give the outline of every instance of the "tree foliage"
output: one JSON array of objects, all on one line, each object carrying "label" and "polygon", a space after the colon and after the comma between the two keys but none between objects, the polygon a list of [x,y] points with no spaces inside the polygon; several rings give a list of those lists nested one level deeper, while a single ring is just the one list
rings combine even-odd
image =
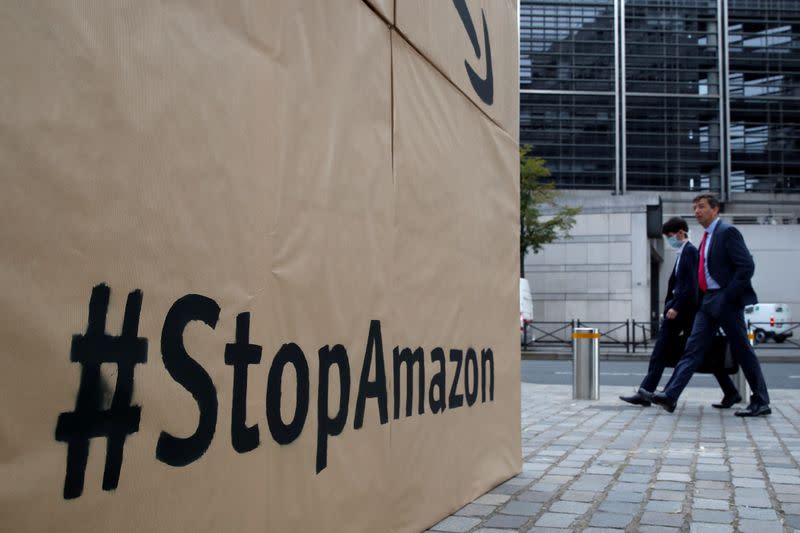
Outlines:
[{"label": "tree foliage", "polygon": [[[550,176],[550,172],[545,165],[546,161],[539,157],[529,156],[531,146],[521,146],[519,151],[520,155],[520,256],[521,276],[524,269],[524,256],[529,250],[536,253],[546,244],[559,238],[568,236],[568,232],[573,226],[575,222],[575,216],[580,213],[580,207],[575,208],[560,206],[555,202],[559,194],[552,182],[541,181]],[[549,207],[547,216],[542,214],[543,208]]]}]

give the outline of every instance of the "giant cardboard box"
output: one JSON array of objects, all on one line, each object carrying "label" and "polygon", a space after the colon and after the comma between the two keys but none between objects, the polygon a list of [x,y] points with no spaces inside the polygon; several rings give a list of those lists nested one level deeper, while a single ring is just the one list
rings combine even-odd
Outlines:
[{"label": "giant cardboard box", "polygon": [[[493,77],[494,104],[479,103],[459,69],[477,63],[463,13],[491,40],[515,14],[512,2],[445,2],[435,16],[451,42],[429,42],[392,24],[396,16],[410,26],[416,18],[391,1],[211,2],[9,2],[0,7],[0,275],[0,332],[6,369],[0,376],[0,515],[9,530],[142,531],[420,531],[520,470],[519,358],[516,334],[518,195],[516,132],[506,114],[517,105],[516,75]],[[516,38],[492,40],[492,59],[516,53]]]}]

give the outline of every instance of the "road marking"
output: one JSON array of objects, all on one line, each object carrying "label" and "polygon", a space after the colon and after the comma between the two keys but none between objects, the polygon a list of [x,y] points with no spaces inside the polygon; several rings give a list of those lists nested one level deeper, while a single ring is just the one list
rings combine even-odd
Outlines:
[{"label": "road marking", "polygon": [[[636,376],[646,376],[646,373],[637,373],[615,372],[600,372],[600,376],[621,376],[625,377]],[[572,375],[572,371],[557,371],[553,374],[560,375]]]},{"label": "road marking", "polygon": [[[646,373],[624,372],[600,372],[600,376],[627,377],[643,377],[647,375]],[[556,371],[552,373],[555,375],[571,375],[574,374],[570,371]],[[696,375],[692,377],[703,379],[701,378],[709,378],[713,376],[708,375]],[[791,376],[789,378],[800,379],[800,376]],[[672,374],[665,373],[665,376],[668,376]]]}]

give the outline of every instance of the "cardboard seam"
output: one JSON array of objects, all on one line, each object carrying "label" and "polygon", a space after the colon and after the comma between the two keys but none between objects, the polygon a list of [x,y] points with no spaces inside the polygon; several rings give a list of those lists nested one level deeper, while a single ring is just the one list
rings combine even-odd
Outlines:
[{"label": "cardboard seam", "polygon": [[[394,21],[390,21],[381,13],[377,9],[377,8],[366,0],[361,1],[381,19],[388,24],[390,31],[393,30],[401,36],[405,42],[409,44],[426,62],[462,94],[463,94],[478,111],[485,116],[501,130],[505,133],[517,144],[519,144],[510,133],[496,120],[491,116],[482,108],[460,87],[447,75],[443,72],[441,68],[436,64],[411,41],[403,32],[396,23],[397,19],[397,0],[393,4],[393,17]],[[394,88],[392,84],[392,97]]]},{"label": "cardboard seam", "polygon": [[[389,20],[373,5],[367,0],[362,0],[363,5],[364,4],[380,18],[390,26],[388,27],[394,27],[394,22]],[[396,0],[392,5],[393,11],[392,16],[396,21]]]},{"label": "cardboard seam", "polygon": [[394,73],[395,69],[394,60],[394,53],[393,33],[390,27],[389,31],[390,51],[389,49],[390,57],[390,129],[391,127],[390,136],[391,170],[392,180],[393,184],[396,184],[395,166],[395,133],[396,129],[395,118],[395,84]]},{"label": "cardboard seam", "polygon": [[[396,215],[397,209],[397,182],[395,170],[395,91],[394,68],[394,48],[392,27],[389,28],[390,82],[390,142],[392,190],[392,238],[397,234],[397,219]],[[388,445],[390,456],[393,445],[393,420],[390,419],[388,425],[389,426]],[[392,249],[394,254],[395,239],[393,239]]]},{"label": "cardboard seam", "polygon": [[452,86],[467,99],[469,103],[493,124],[516,145],[518,145],[518,141],[496,120],[487,113],[460,87],[434,63],[395,25],[391,27],[420,57],[438,73]]}]

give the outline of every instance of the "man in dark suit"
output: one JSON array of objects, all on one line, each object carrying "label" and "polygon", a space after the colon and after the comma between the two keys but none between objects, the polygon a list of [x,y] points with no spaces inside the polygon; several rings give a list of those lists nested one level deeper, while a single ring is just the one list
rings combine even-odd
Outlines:
[{"label": "man in dark suit", "polygon": [[753,392],[748,407],[736,412],[736,416],[762,416],[771,414],[768,391],[758,360],[748,340],[743,314],[743,307],[757,303],[757,298],[750,281],[754,272],[754,262],[740,232],[734,227],[718,219],[719,205],[717,198],[709,194],[701,194],[693,200],[695,218],[705,229],[700,248],[698,266],[698,283],[700,298],[700,306],[683,356],[677,365],[671,379],[663,393],[654,393],[652,401],[670,412],[674,411],[678,399],[703,357],[704,353],[710,349],[715,332],[720,327],[725,333],[733,356],[739,364]]},{"label": "man in dark suit", "polygon": [[[670,246],[679,251],[669,279],[664,309],[664,319],[651,355],[647,374],[641,383],[637,392],[630,396],[619,396],[622,400],[635,405],[649,406],[667,363],[670,350],[676,349],[676,340],[681,334],[688,335],[691,331],[697,309],[697,282],[698,254],[697,250],[688,239],[688,226],[685,220],[679,217],[672,217],[662,227],[662,232]],[[720,372],[714,374],[724,394],[722,402],[712,406],[720,408],[727,408],[742,400],[735,386],[727,374]]]}]

